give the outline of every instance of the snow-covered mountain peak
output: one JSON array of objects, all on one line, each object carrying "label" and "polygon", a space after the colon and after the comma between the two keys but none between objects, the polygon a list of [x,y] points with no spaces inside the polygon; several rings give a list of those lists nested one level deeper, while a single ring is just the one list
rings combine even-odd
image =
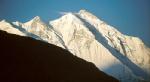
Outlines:
[{"label": "snow-covered mountain peak", "polygon": [[79,13],[86,12],[88,11],[84,9],[81,9],[79,12]]},{"label": "snow-covered mountain peak", "polygon": [[44,24],[44,22],[39,18],[41,17],[37,16],[35,17],[29,21],[25,23],[24,24],[29,26],[37,24]]},{"label": "snow-covered mountain peak", "polygon": [[40,20],[42,19],[38,16],[36,16],[32,19],[35,20]]},{"label": "snow-covered mountain peak", "polygon": [[[147,49],[143,54],[142,50],[143,52],[145,49],[143,50],[142,47],[145,47],[144,43],[138,38],[137,37],[129,36],[125,35],[120,32],[115,28],[102,21],[97,17],[89,12],[88,12],[84,10],[83,12],[83,10],[79,12],[79,16],[83,19],[83,21],[87,22],[95,28],[98,32],[99,33],[103,36],[103,39],[105,39],[107,43],[104,44],[108,44],[112,47],[117,51],[123,55],[127,56],[130,60],[143,68],[148,70],[150,72],[148,69],[150,68],[146,63],[149,63],[150,61],[149,55],[147,53]],[[139,59],[145,59],[143,60],[139,60],[138,56],[139,57],[141,58]],[[143,63],[142,65],[139,63]]]},{"label": "snow-covered mountain peak", "polygon": [[5,21],[0,21],[0,30],[4,30],[10,33],[21,35],[22,32],[27,36],[42,40],[52,44],[56,45],[65,49],[71,52],[75,55],[86,60],[95,64],[98,68],[106,73],[111,75],[115,77],[123,82],[139,82],[139,77],[145,80],[147,80],[146,72],[150,74],[150,52],[149,48],[145,47],[144,44],[139,38],[125,35],[120,32],[115,28],[109,25],[91,13],[85,10],[81,10],[77,13],[72,13],[70,12],[63,14],[63,16],[55,20],[49,22],[49,25],[45,24],[38,16],[34,17],[33,19],[25,23],[18,22],[9,23]]},{"label": "snow-covered mountain peak", "polygon": [[[99,20],[101,19],[97,17],[91,13],[86,10],[80,10],[78,13],[78,14],[84,21],[88,22],[96,28],[97,30],[101,30],[101,31],[102,33],[103,34],[106,30],[107,32],[109,30],[110,31],[111,30],[116,32],[120,32],[118,31],[113,27],[104,22],[105,21]],[[102,31],[105,31],[103,33]]]},{"label": "snow-covered mountain peak", "polygon": [[24,23],[17,21],[12,23],[15,25],[19,27],[21,27],[28,32],[34,33],[37,34],[42,31],[46,31],[47,29],[47,25],[41,20],[39,16],[37,16],[32,19]]},{"label": "snow-covered mountain peak", "polygon": [[83,24],[75,15],[75,13],[69,13],[71,12],[67,13],[58,19],[54,20],[55,21],[50,21],[50,23],[55,22],[61,23],[60,22],[64,24],[66,23],[67,25],[68,21],[70,23],[74,23],[75,22],[79,24]]},{"label": "snow-covered mountain peak", "polygon": [[9,33],[15,34],[23,36],[27,35],[25,34],[18,29],[14,28],[14,26],[10,23],[5,20],[1,20],[3,21],[0,21],[0,30],[3,30]]},{"label": "snow-covered mountain peak", "polygon": [[65,48],[63,44],[62,45],[63,42],[60,37],[58,37],[54,30],[53,31],[52,27],[46,24],[41,20],[39,16],[37,16],[35,17],[29,21],[25,23],[21,23],[17,21],[12,23],[21,29],[25,30],[24,31],[29,33],[28,36],[31,37],[35,38],[36,39],[44,41],[49,43],[54,44],[60,47]]},{"label": "snow-covered mountain peak", "polygon": [[78,12],[78,13],[80,16],[93,21],[94,22],[99,22],[103,23],[104,22],[98,19],[100,18],[98,18],[94,15],[86,10],[83,10],[83,9]]},{"label": "snow-covered mountain peak", "polygon": [[42,19],[38,16],[36,16],[31,20],[29,21],[36,22],[40,22],[41,20]]},{"label": "snow-covered mountain peak", "polygon": [[77,17],[75,13],[68,13],[58,19],[54,20],[55,21],[50,21],[50,24],[60,37],[62,37],[65,43],[65,45],[69,45],[71,41],[75,39],[77,40],[78,37],[78,39],[81,38],[91,39],[93,38],[94,40],[94,35],[88,30],[82,21],[83,20],[81,20]]},{"label": "snow-covered mountain peak", "polygon": [[78,12],[80,15],[86,15],[84,14],[91,16],[89,17],[98,18],[86,10],[83,9]]},{"label": "snow-covered mountain peak", "polygon": [[[62,37],[65,43],[65,44],[68,48],[68,50],[80,57],[88,61],[90,61],[94,63],[98,66],[103,68],[104,67],[102,63],[100,63],[99,59],[98,61],[92,60],[89,56],[93,55],[88,53],[92,53],[92,51],[99,49],[98,50],[94,55],[94,57],[96,55],[98,59],[101,58],[101,57],[96,54],[102,53],[100,54],[102,55],[104,53],[108,55],[109,54],[113,54],[117,56],[123,56],[127,57],[138,66],[142,68],[142,69],[146,69],[147,72],[149,72],[148,68],[149,69],[150,68],[147,64],[149,63],[149,55],[147,55],[147,50],[143,53],[141,48],[145,46],[141,45],[144,43],[138,38],[130,36],[127,36],[123,34],[113,27],[109,25],[91,13],[85,10],[81,10],[77,13],[70,13],[66,14],[58,19],[50,22],[50,25],[52,25],[57,33],[59,33]],[[129,68],[132,68],[131,64],[126,63],[127,67],[131,70],[139,70],[138,68],[132,69]],[[104,59],[106,60],[108,64],[108,61],[112,61],[117,60],[112,58],[114,57],[110,57],[110,60],[109,58]],[[95,47],[91,46],[96,44],[102,47],[95,48]],[[130,62],[121,58],[117,58],[121,61],[125,61]],[[86,36],[90,36],[94,38],[86,38]],[[83,29],[85,30],[80,30],[78,29]],[[109,62],[109,64],[113,64],[110,62]],[[129,70],[126,70],[126,72],[128,71],[129,73]],[[137,46],[139,47],[135,47],[135,45]],[[104,52],[103,51],[100,50],[104,50]],[[107,49],[104,48],[106,47]],[[140,53],[142,54],[137,54]],[[139,58],[140,56],[140,60]]]}]

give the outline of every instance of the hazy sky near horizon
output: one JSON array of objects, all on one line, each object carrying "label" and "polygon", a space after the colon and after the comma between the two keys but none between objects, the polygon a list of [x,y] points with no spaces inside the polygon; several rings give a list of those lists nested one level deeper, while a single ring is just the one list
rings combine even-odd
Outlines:
[{"label": "hazy sky near horizon", "polygon": [[81,9],[85,9],[90,12],[92,13],[102,20],[109,24],[113,26],[123,33],[128,35],[140,37],[150,48],[150,0],[0,0],[0,20],[5,19],[9,21],[17,21],[24,22],[28,21],[34,17],[36,16],[40,16],[43,21],[48,22],[49,20],[53,20],[58,18],[61,16],[60,12],[77,12]]}]

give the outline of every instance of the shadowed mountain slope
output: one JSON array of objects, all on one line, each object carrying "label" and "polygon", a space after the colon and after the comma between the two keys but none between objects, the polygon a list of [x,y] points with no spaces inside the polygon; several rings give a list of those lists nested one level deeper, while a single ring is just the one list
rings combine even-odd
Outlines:
[{"label": "shadowed mountain slope", "polygon": [[110,76],[109,76],[102,72],[93,64],[77,57],[73,55],[69,52],[68,51],[56,46],[40,41],[27,37],[20,36],[6,33],[7,32],[1,31],[0,32],[0,63],[1,67],[0,74],[0,81],[3,82],[5,81],[10,82],[118,82],[118,80]]}]

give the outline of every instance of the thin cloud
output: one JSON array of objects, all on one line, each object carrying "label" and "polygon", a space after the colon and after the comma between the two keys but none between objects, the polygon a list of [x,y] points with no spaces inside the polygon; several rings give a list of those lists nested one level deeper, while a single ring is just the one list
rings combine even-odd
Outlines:
[{"label": "thin cloud", "polygon": [[67,13],[71,13],[69,12],[59,12],[60,15],[66,15]]}]

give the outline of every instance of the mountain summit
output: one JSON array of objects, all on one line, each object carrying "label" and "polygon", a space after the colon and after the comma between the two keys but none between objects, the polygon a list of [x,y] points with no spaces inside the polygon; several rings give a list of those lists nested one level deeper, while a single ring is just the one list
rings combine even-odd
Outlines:
[{"label": "mountain summit", "polygon": [[[9,23],[5,21],[5,23],[4,24],[2,20],[0,23],[0,29],[14,34],[20,35],[24,34],[26,36],[41,40],[56,45],[65,49],[69,51],[78,57],[93,63],[101,70],[106,73],[117,78],[118,79],[122,82],[133,82],[146,81],[150,81],[150,49],[146,46],[144,44],[138,37],[128,36],[123,34],[113,27],[96,17],[96,16],[85,10],[81,10],[77,13],[67,13],[61,17],[55,20],[49,22],[49,26],[42,22],[39,17],[34,17],[31,21],[24,23],[17,22]],[[11,32],[9,31],[14,29],[18,31],[20,32]],[[18,29],[24,29],[24,31],[20,30]],[[7,30],[6,27],[10,27]]]}]

